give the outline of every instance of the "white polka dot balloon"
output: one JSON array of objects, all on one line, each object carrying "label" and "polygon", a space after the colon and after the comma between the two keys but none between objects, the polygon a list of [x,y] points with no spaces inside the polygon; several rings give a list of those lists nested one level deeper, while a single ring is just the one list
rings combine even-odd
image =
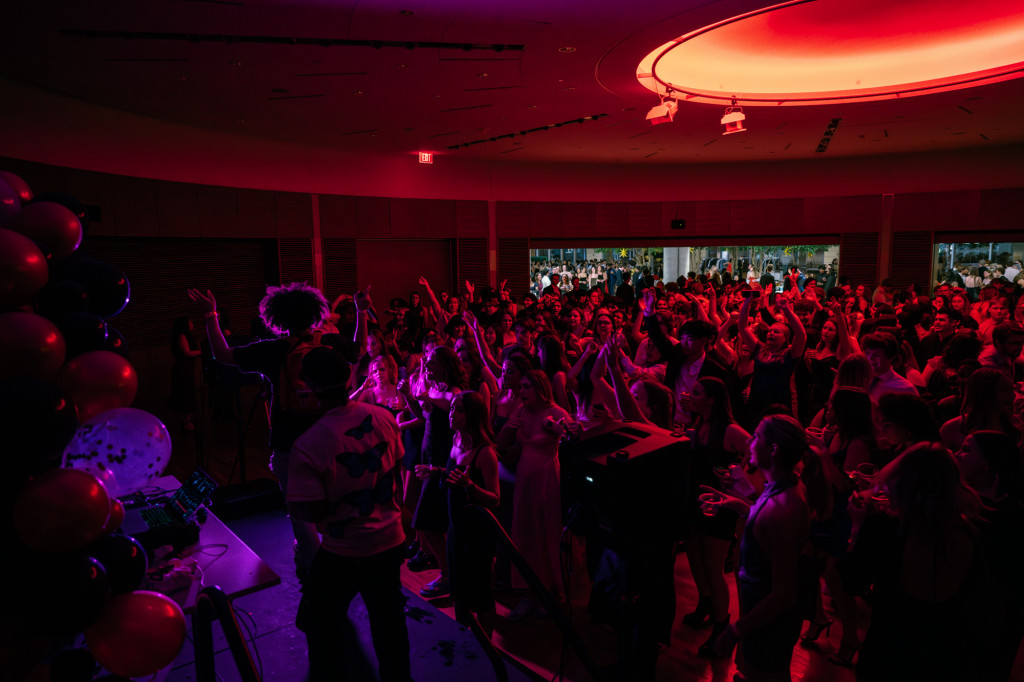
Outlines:
[{"label": "white polka dot balloon", "polygon": [[162,475],[169,461],[172,445],[168,430],[162,422],[150,413],[134,408],[121,407],[103,412],[82,424],[64,451],[63,466],[87,471],[101,479],[111,494],[126,495],[138,490]]}]

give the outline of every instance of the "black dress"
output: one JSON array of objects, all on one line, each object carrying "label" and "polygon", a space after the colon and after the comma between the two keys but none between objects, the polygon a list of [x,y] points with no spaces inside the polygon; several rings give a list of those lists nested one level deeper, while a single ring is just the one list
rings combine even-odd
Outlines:
[{"label": "black dress", "polygon": [[[440,533],[445,533],[449,524],[447,498],[443,478],[436,481],[433,477],[424,481],[413,517],[412,527],[416,530]],[[446,467],[451,450],[454,434],[450,427],[448,411],[434,406],[426,415],[420,463],[442,468]]]},{"label": "black dress", "polygon": [[[467,509],[468,505],[473,504],[468,498],[467,488],[457,486],[447,486],[449,519],[447,549],[449,556],[451,591],[457,612],[467,609],[476,613],[494,610],[495,604],[491,584],[491,568],[494,555],[495,543],[489,526],[478,513]],[[470,481],[478,487],[484,487],[483,473],[474,464],[481,448],[476,448],[466,468]],[[458,468],[453,458],[449,458],[444,476]]]},{"label": "black dress", "polygon": [[725,428],[719,428],[709,434],[707,445],[700,445],[696,432],[688,433],[692,450],[690,485],[689,503],[691,528],[704,535],[730,542],[734,537],[739,516],[736,512],[722,508],[715,516],[709,517],[702,513],[699,498],[701,484],[716,489],[722,484],[714,473],[715,467],[727,468],[738,461],[734,455],[726,451],[722,446],[724,438]]}]

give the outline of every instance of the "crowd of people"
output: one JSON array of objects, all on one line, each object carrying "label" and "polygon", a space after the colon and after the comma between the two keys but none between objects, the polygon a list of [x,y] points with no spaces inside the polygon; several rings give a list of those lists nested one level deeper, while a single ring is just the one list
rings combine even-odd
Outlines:
[{"label": "crowd of people", "polygon": [[[312,679],[331,679],[331,636],[354,593],[364,592],[384,679],[409,680],[408,639],[400,619],[398,564],[405,557],[411,570],[438,572],[421,592],[426,599],[452,594],[458,616],[494,626],[494,589],[515,588],[523,596],[506,618],[518,621],[545,610],[469,506],[493,509],[544,589],[565,600],[558,559],[562,519],[559,441],[619,420],[643,422],[681,439],[687,451],[689,480],[678,482],[678,502],[687,519],[683,545],[700,598],[695,610],[681,617],[684,627],[711,629],[699,655],[716,659],[735,655],[741,680],[788,680],[794,645],[816,646],[831,626],[842,627],[841,645],[828,658],[834,665],[856,667],[859,680],[1007,680],[1023,635],[1024,591],[1014,573],[1024,557],[1024,480],[1022,472],[1024,301],[1021,288],[995,278],[976,293],[943,282],[926,296],[882,285],[871,291],[825,269],[823,279],[791,269],[779,284],[771,273],[747,279],[693,274],[665,283],[642,271],[625,277],[609,296],[610,274],[597,263],[563,289],[549,272],[549,284],[527,294],[470,285],[462,293],[435,292],[422,276],[419,290],[377,313],[368,289],[329,305],[317,289],[298,284],[272,289],[260,307],[265,323],[282,337],[232,349],[220,334],[214,295],[194,291],[217,360],[261,373],[274,382],[273,429],[274,468],[287,495],[297,542],[296,562],[304,587],[299,622],[309,639]],[[730,603],[725,571],[735,563],[739,603]],[[318,407],[301,411],[292,395],[310,391]]]}]

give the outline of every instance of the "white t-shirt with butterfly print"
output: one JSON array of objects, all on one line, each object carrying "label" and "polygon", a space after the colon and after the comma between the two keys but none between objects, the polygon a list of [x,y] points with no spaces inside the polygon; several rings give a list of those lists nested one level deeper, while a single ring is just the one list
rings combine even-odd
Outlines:
[{"label": "white t-shirt with butterfly print", "polygon": [[318,526],[324,549],[343,556],[367,557],[392,548],[404,542],[401,513],[396,494],[400,481],[400,465],[404,451],[401,436],[394,417],[388,410],[371,404],[351,402],[345,406],[330,410],[296,441],[292,447],[286,498],[290,502],[312,502],[327,499],[330,513]]}]

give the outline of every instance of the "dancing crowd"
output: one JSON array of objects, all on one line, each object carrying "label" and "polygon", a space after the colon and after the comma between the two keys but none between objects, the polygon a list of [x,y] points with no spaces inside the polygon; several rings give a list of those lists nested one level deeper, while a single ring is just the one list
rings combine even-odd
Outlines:
[{"label": "dancing crowd", "polygon": [[[270,289],[260,315],[281,338],[232,349],[220,334],[214,295],[193,290],[217,361],[263,373],[274,385],[272,463],[286,493],[297,542],[296,563],[304,587],[298,625],[307,634],[313,679],[332,679],[338,621],[357,591],[366,601],[383,680],[410,680],[398,571],[404,557],[411,571],[438,571],[420,593],[428,599],[452,595],[458,619],[475,619],[487,630],[496,623],[494,589],[518,590],[522,598],[506,617],[511,622],[544,614],[544,608],[473,508],[492,509],[541,584],[560,602],[567,597],[558,565],[562,525],[559,442],[626,420],[672,433],[686,448],[688,479],[678,481],[678,503],[687,520],[681,542],[700,601],[681,621],[686,628],[709,628],[700,656],[736,659],[739,680],[788,680],[794,646],[824,647],[831,627],[842,628],[841,643],[827,659],[867,680],[1007,680],[1024,632],[1024,592],[1015,571],[1024,559],[1024,480],[1022,473],[1024,298],[1021,288],[997,278],[974,293],[945,282],[928,295],[882,285],[872,291],[826,271],[821,282],[792,268],[779,284],[771,273],[748,279],[690,274],[667,284],[640,270],[615,288],[614,296],[596,268],[566,292],[554,282],[526,293],[467,285],[463,293],[436,292],[422,276],[419,290],[377,313],[368,289],[329,305],[318,290],[301,283]],[[725,574],[735,566],[739,603],[731,603]],[[318,406],[302,412],[292,396],[310,392]],[[652,637],[667,644],[672,622]]]}]

